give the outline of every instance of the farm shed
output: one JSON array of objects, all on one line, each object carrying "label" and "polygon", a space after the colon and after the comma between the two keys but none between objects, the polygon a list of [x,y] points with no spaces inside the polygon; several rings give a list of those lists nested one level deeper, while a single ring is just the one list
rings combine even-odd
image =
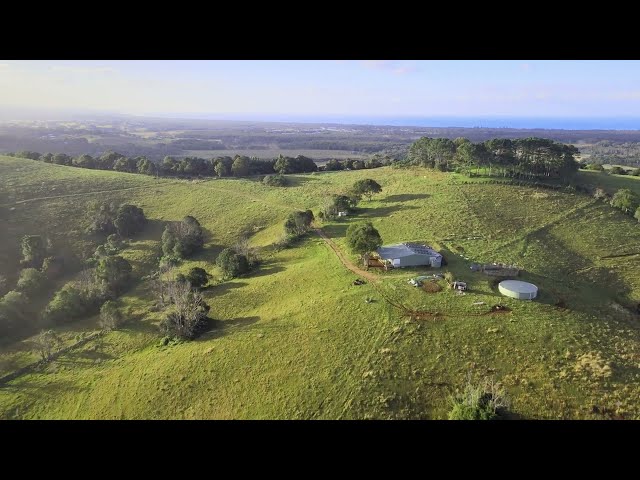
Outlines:
[{"label": "farm shed", "polygon": [[380,247],[377,252],[381,259],[389,261],[393,267],[398,268],[416,266],[429,266],[437,268],[441,267],[442,261],[442,255],[429,246],[412,243],[401,243]]},{"label": "farm shed", "polygon": [[533,284],[526,282],[515,280],[506,280],[499,283],[498,288],[501,294],[516,299],[533,299],[537,296],[538,288]]}]

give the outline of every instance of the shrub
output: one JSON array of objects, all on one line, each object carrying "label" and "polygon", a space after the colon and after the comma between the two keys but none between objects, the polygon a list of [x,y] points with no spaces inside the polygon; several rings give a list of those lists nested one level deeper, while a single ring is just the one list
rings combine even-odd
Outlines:
[{"label": "shrub", "polygon": [[147,220],[142,209],[133,205],[126,204],[119,207],[115,220],[113,220],[113,224],[118,234],[123,237],[130,237],[143,229],[147,222]]},{"label": "shrub", "polygon": [[638,221],[639,223],[640,221],[640,205],[636,210],[634,216]]},{"label": "shrub", "polygon": [[171,309],[161,322],[160,327],[164,334],[171,337],[183,339],[192,339],[196,337],[206,325],[206,320],[210,307],[204,300],[200,293],[192,289],[188,283],[173,281],[167,283],[167,288],[168,294],[171,300]]},{"label": "shrub", "polygon": [[454,276],[452,272],[446,272],[444,275],[444,277],[448,284],[452,284],[454,280]]},{"label": "shrub", "polygon": [[48,279],[54,279],[59,277],[64,271],[64,261],[61,257],[51,256],[44,259],[41,271],[45,274]]},{"label": "shrub", "polygon": [[640,176],[640,168],[638,168],[634,170],[633,171],[631,174],[633,176]]},{"label": "shrub", "polygon": [[193,288],[198,289],[204,287],[208,283],[210,275],[203,269],[199,267],[193,267],[188,273],[185,278],[190,284]]},{"label": "shrub", "polygon": [[220,267],[225,277],[232,278],[247,272],[249,271],[249,264],[246,256],[236,253],[234,249],[230,248],[225,248],[218,256],[216,260],[216,265]]},{"label": "shrub", "polygon": [[86,315],[98,308],[101,299],[101,295],[97,290],[91,289],[82,289],[75,285],[71,284],[67,284],[55,294],[54,298],[50,301],[45,310],[44,317],[46,323],[56,325],[66,323]]},{"label": "shrub", "polygon": [[609,173],[611,174],[618,175],[626,175],[627,173],[627,171],[623,168],[619,166],[614,166],[610,169]]},{"label": "shrub", "polygon": [[120,294],[128,285],[131,278],[132,266],[127,260],[120,256],[108,256],[100,258],[97,264],[95,273],[96,279],[102,282],[106,289],[115,295]]},{"label": "shrub", "polygon": [[283,187],[288,185],[288,181],[284,175],[280,174],[275,174],[273,175],[268,175],[264,177],[263,182],[265,185],[277,187]]},{"label": "shrub", "polygon": [[22,254],[23,256],[22,264],[27,267],[41,268],[43,262],[47,252],[47,242],[45,238],[39,235],[27,235],[22,238],[21,243]]},{"label": "shrub", "polygon": [[598,171],[604,171],[604,167],[600,164],[593,163],[587,165],[587,170]]},{"label": "shrub", "polygon": [[121,325],[123,321],[123,317],[121,312],[118,307],[118,302],[110,300],[105,302],[100,309],[100,317],[99,324],[103,329],[108,330],[112,330],[116,329]]},{"label": "shrub", "polygon": [[636,209],[640,206],[640,202],[637,197],[635,193],[628,189],[619,189],[613,196],[610,203],[613,207],[621,210],[625,213],[634,213]]},{"label": "shrub", "polygon": [[47,280],[45,274],[34,268],[28,268],[21,271],[17,284],[16,289],[31,297],[38,293],[43,287]]},{"label": "shrub", "polygon": [[287,235],[296,236],[302,236],[309,230],[310,226],[314,219],[314,215],[310,209],[305,211],[297,211],[290,214],[285,222],[284,228]]},{"label": "shrub", "polygon": [[479,383],[473,384],[469,375],[467,383],[462,393],[455,396],[451,399],[452,407],[447,417],[451,420],[490,420],[499,418],[509,406],[509,402],[504,389],[501,385],[497,384],[491,379],[486,379]]}]

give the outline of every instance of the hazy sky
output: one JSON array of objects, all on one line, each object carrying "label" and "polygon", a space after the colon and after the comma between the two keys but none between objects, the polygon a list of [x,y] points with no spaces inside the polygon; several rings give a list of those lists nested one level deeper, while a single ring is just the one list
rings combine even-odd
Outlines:
[{"label": "hazy sky", "polygon": [[577,117],[640,116],[640,61],[323,61],[0,61],[0,107],[52,107],[100,109],[133,114],[207,113],[322,115],[423,116],[568,116]]}]

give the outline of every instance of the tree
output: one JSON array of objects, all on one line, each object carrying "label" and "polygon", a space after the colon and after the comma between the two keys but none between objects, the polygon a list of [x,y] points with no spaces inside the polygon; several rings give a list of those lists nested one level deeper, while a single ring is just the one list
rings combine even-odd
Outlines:
[{"label": "tree", "polygon": [[219,162],[215,164],[214,169],[215,172],[218,177],[225,177],[230,175],[230,168],[226,164],[222,162]]},{"label": "tree", "polygon": [[635,193],[628,189],[619,189],[613,196],[610,203],[613,207],[621,210],[625,213],[634,213],[638,207],[640,203]]},{"label": "tree", "polygon": [[124,157],[123,155],[116,152],[111,151],[107,151],[101,156],[97,160],[98,168],[105,170],[112,170],[116,162],[120,159]]},{"label": "tree", "polygon": [[115,330],[122,324],[123,318],[122,314],[118,307],[118,302],[111,300],[109,300],[104,303],[100,309],[100,317],[99,324],[103,330]]},{"label": "tree", "polygon": [[617,175],[626,175],[627,173],[627,171],[623,168],[619,166],[613,166],[609,171],[610,174]]},{"label": "tree", "polygon": [[52,163],[60,165],[64,165],[68,166],[72,165],[72,158],[68,155],[62,153],[58,153],[54,155],[53,154]]},{"label": "tree", "polygon": [[179,258],[186,258],[203,247],[204,243],[204,233],[201,226],[197,220],[191,216],[187,216],[180,222],[174,222],[170,223],[166,226],[162,236],[162,249],[165,256],[175,256]]},{"label": "tree", "polygon": [[21,292],[15,291],[9,291],[0,300],[0,334],[3,337],[9,336],[17,331],[21,330],[24,326],[23,322],[27,319],[27,299]]},{"label": "tree", "polygon": [[43,330],[38,336],[35,341],[35,345],[36,349],[40,356],[42,361],[47,361],[51,360],[54,350],[61,342],[60,338],[57,336],[53,330],[49,330],[45,331]]},{"label": "tree", "polygon": [[53,256],[49,256],[44,259],[41,270],[46,276],[50,280],[58,278],[64,271],[64,261],[62,257]]},{"label": "tree", "polygon": [[97,264],[95,274],[97,280],[103,283],[107,290],[117,295],[125,289],[131,278],[132,266],[127,260],[120,256],[108,256],[100,259]]},{"label": "tree", "polygon": [[28,268],[21,271],[17,284],[16,289],[31,298],[40,291],[46,282],[46,276],[38,270],[34,268]]},{"label": "tree", "polygon": [[638,221],[639,223],[640,221],[640,205],[636,210],[634,216]]},{"label": "tree", "polygon": [[136,169],[138,173],[143,174],[149,175],[153,175],[157,173],[157,165],[145,157],[138,157],[136,160]]},{"label": "tree", "polygon": [[136,172],[136,162],[134,159],[122,156],[115,161],[113,165],[113,169],[117,171],[132,173]]},{"label": "tree", "polygon": [[309,230],[310,226],[314,219],[313,211],[309,210],[304,211],[297,211],[290,214],[285,222],[284,228],[287,235],[294,236],[300,236],[305,234]]},{"label": "tree", "polygon": [[41,235],[25,235],[21,241],[21,247],[23,258],[22,263],[26,266],[37,268],[41,268],[42,264],[47,252],[47,242]]},{"label": "tree", "polygon": [[351,224],[347,230],[347,244],[352,252],[356,253],[363,257],[372,251],[378,249],[382,244],[382,240],[379,233],[369,221],[365,223],[357,224]]},{"label": "tree", "polygon": [[188,273],[185,278],[190,284],[193,289],[199,289],[205,286],[209,281],[209,274],[203,269],[199,267],[193,267]]},{"label": "tree", "polygon": [[363,179],[356,181],[352,187],[351,191],[358,196],[365,195],[370,201],[373,194],[382,192],[382,188],[375,180],[369,179]]},{"label": "tree", "polygon": [[640,168],[638,168],[634,170],[633,171],[631,174],[633,176],[640,176]]},{"label": "tree", "polygon": [[188,283],[171,280],[165,284],[168,297],[171,303],[171,309],[161,323],[160,328],[166,335],[183,339],[191,339],[195,338],[205,323],[210,307],[203,299],[202,294],[192,289]]},{"label": "tree", "polygon": [[92,169],[96,167],[96,163],[95,159],[91,156],[87,154],[84,154],[77,157],[72,160],[72,165],[81,168],[85,168]]},{"label": "tree", "polygon": [[96,232],[108,234],[115,233],[116,229],[114,222],[118,214],[118,209],[115,203],[111,202],[94,202],[89,204],[88,211],[87,209],[88,225],[87,230],[90,232]]},{"label": "tree", "polygon": [[126,204],[119,207],[115,220],[113,222],[115,228],[118,234],[123,237],[130,237],[144,228],[147,222],[147,220],[142,209],[133,205]]},{"label": "tree", "polygon": [[220,267],[226,277],[233,278],[249,271],[249,264],[246,256],[236,253],[234,249],[230,248],[226,248],[220,253],[216,259],[216,265]]},{"label": "tree", "polygon": [[179,162],[174,158],[170,156],[165,156],[162,162],[162,169],[165,173],[170,174],[177,173]]},{"label": "tree", "polygon": [[236,156],[231,167],[231,171],[234,176],[239,177],[247,176],[249,172],[249,161],[248,157],[244,156],[236,155]]}]

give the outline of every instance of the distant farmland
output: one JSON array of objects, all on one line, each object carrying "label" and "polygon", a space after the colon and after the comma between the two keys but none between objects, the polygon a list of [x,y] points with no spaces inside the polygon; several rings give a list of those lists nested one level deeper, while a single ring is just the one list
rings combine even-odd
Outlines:
[{"label": "distant farmland", "polygon": [[302,155],[313,159],[317,161],[325,161],[331,159],[342,159],[351,158],[356,159],[369,157],[369,154],[345,150],[336,150],[290,149],[273,149],[260,150],[248,149],[218,150],[185,150],[182,156],[195,156],[207,158],[221,156],[229,156],[233,157],[237,154],[251,157],[255,156],[261,159],[268,160],[275,158],[280,154],[287,156],[294,157],[298,155]]}]

